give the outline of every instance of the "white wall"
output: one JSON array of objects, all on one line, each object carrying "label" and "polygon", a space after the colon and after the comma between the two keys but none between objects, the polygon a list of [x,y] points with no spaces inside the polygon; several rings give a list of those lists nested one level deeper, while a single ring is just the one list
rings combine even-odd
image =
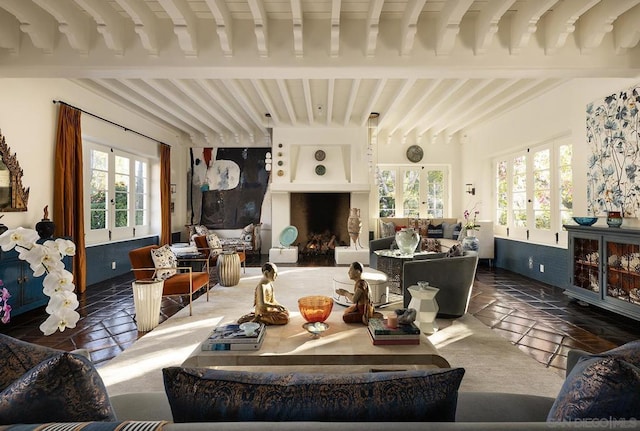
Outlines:
[{"label": "white wall", "polygon": [[[555,88],[546,94],[515,109],[509,113],[468,131],[461,155],[465,176],[465,182],[475,183],[479,199],[482,203],[481,218],[493,219],[494,205],[492,159],[501,154],[547,142],[552,139],[567,136],[573,145],[574,215],[586,215],[587,202],[586,195],[587,158],[589,154],[589,148],[586,141],[586,105],[637,83],[638,79],[595,79],[585,78],[572,80]],[[625,220],[625,225],[630,225],[635,222]]]},{"label": "white wall", "polygon": [[[47,204],[51,215],[53,201],[53,172],[58,106],[52,100],[60,100],[164,142],[172,146],[172,168],[171,181],[178,184],[178,188],[186,191],[185,156],[181,150],[179,137],[167,129],[136,116],[129,111],[94,94],[80,86],[63,79],[0,79],[0,130],[12,152],[16,155],[23,172],[23,186],[30,188],[28,212],[6,212],[0,221],[12,229],[19,226],[33,228],[43,215],[43,209]],[[159,160],[158,145],[154,142],[82,113],[82,134],[96,141]],[[183,229],[186,218],[182,212],[176,212],[172,219],[174,230]],[[176,208],[186,208],[186,203],[176,202]],[[154,217],[155,225],[159,228],[159,217]],[[186,200],[185,195],[176,198]],[[156,184],[159,179],[156,174]]]}]

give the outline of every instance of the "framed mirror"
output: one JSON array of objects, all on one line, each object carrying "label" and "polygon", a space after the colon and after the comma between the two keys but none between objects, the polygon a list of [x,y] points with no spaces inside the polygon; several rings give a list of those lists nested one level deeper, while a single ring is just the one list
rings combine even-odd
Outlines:
[{"label": "framed mirror", "polygon": [[10,149],[7,145],[4,136],[0,133],[0,212],[10,212],[27,211],[27,206],[29,194],[29,188],[25,189],[22,185],[22,180],[23,172],[19,165],[15,153],[11,156]]}]

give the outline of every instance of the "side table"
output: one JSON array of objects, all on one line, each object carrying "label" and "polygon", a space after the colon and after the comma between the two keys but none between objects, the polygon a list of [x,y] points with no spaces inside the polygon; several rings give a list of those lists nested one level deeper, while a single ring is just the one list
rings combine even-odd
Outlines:
[{"label": "side table", "polygon": [[412,308],[416,310],[416,324],[423,333],[430,335],[437,331],[438,327],[435,320],[439,309],[439,307],[435,299],[436,294],[438,293],[439,289],[432,286],[419,286],[413,285],[408,288],[411,298],[408,308]]},{"label": "side table", "polygon": [[217,268],[219,284],[226,287],[230,286],[234,286],[239,283],[241,266],[240,258],[237,252],[233,251],[224,251],[218,256],[217,263]]},{"label": "side table", "polygon": [[148,279],[150,280],[137,280],[132,283],[133,296],[136,313],[136,321],[139,332],[146,332],[152,330],[159,324],[159,321],[164,280]]}]

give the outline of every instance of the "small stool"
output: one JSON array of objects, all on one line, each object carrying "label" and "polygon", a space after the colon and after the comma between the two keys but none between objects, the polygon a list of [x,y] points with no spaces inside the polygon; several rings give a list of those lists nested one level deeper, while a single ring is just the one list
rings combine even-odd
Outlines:
[{"label": "small stool", "polygon": [[439,290],[438,288],[431,286],[426,286],[422,287],[415,285],[413,285],[408,288],[411,298],[408,308],[412,308],[416,310],[416,320],[415,322],[422,332],[429,335],[437,331],[438,327],[435,320],[439,309],[435,297]]},{"label": "small stool", "polygon": [[269,254],[269,261],[275,263],[296,263],[298,259],[298,246],[290,246],[288,247],[274,247],[270,249]]},{"label": "small stool", "polygon": [[156,327],[159,323],[161,304],[164,282],[164,280],[156,280],[150,279],[148,280],[137,280],[132,283],[133,296],[136,313],[135,319],[139,332],[145,332],[150,331]]},{"label": "small stool", "polygon": [[240,258],[237,252],[233,251],[225,251],[219,255],[217,261],[217,268],[219,284],[224,287],[239,285],[241,265]]}]

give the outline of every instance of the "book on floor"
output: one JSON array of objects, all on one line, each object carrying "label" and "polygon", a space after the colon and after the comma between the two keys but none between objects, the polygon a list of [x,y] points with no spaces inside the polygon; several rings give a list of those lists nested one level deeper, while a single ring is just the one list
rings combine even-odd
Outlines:
[{"label": "book on floor", "polygon": [[227,324],[221,325],[213,329],[206,341],[210,344],[222,343],[231,344],[256,344],[258,340],[266,330],[266,325],[260,322],[260,327],[251,335],[246,335],[244,331],[240,328],[238,324]]},{"label": "book on floor", "polygon": [[415,335],[419,336],[421,332],[419,328],[418,328],[413,321],[409,324],[399,324],[396,328],[392,328],[386,325],[385,319],[377,318],[370,318],[368,325],[370,332],[374,335],[392,335],[398,336]]},{"label": "book on floor", "polygon": [[234,341],[230,342],[220,341],[219,339],[210,337],[201,344],[201,351],[217,351],[250,350],[259,350],[265,337],[266,331],[264,325],[262,325],[258,332],[257,336],[252,338],[252,342],[236,342]]}]

